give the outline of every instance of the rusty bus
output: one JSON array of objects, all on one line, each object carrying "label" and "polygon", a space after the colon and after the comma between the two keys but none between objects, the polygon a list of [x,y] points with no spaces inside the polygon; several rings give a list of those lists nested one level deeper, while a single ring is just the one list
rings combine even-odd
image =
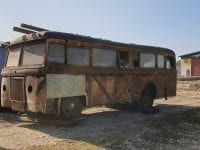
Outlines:
[{"label": "rusty bus", "polygon": [[107,105],[119,103],[124,103],[137,104],[138,108],[150,108],[153,104],[154,98],[164,98],[176,95],[176,82],[175,53],[171,50],[164,48],[132,44],[128,44],[99,39],[86,36],[49,31],[27,34],[10,42],[7,62],[2,72],[1,101],[2,107],[9,107],[14,110],[30,113],[40,113],[53,116],[63,120],[71,117],[75,117],[79,116],[84,106]]}]

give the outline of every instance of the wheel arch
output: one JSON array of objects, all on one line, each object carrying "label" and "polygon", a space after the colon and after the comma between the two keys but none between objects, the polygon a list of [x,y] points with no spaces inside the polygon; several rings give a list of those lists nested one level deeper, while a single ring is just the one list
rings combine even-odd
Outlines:
[{"label": "wheel arch", "polygon": [[86,107],[88,104],[88,99],[86,95],[77,96],[80,98],[80,99],[84,107]]},{"label": "wheel arch", "polygon": [[143,89],[141,93],[143,93],[143,91],[145,91],[147,89],[151,89],[152,95],[153,93],[153,98],[156,98],[157,96],[157,91],[156,86],[153,82],[149,82],[151,83],[146,84]]}]

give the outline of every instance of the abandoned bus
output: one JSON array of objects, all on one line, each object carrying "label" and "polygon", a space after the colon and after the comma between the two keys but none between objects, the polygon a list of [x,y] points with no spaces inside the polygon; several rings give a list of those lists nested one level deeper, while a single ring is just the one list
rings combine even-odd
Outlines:
[{"label": "abandoned bus", "polygon": [[107,105],[119,103],[125,103],[136,104],[140,108],[146,108],[151,107],[155,98],[164,98],[176,95],[176,80],[175,57],[175,53],[171,50],[164,48],[131,44],[127,44],[115,42],[78,35],[48,31],[44,31],[25,35],[14,40],[10,43],[7,62],[2,72],[1,101],[2,107],[11,107],[11,109],[23,112],[38,113],[54,116],[60,119],[79,116],[84,106]]}]

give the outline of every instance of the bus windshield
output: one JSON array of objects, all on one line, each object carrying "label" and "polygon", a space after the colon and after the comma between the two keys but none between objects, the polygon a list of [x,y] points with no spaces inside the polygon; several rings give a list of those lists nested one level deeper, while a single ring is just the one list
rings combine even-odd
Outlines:
[{"label": "bus windshield", "polygon": [[[26,65],[39,65],[44,63],[44,56],[45,44],[43,44],[39,43],[41,44],[28,45],[9,50],[9,52],[7,62],[7,67],[13,66]],[[21,61],[20,59],[21,56]]]}]

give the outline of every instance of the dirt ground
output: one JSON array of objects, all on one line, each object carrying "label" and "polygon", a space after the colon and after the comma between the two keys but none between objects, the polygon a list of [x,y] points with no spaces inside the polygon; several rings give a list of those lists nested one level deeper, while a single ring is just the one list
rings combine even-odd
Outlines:
[{"label": "dirt ground", "polygon": [[73,149],[77,150],[81,149],[85,150],[106,149],[182,149],[200,149],[200,96],[199,81],[178,81],[177,88],[177,96],[170,98],[166,101],[163,99],[159,99],[155,101],[155,105],[160,109],[159,113],[148,115],[135,111],[125,110],[121,111],[114,109],[103,107],[90,108],[83,111],[82,118],[83,118],[81,122],[75,126],[70,127],[66,127],[19,122],[16,114],[0,113],[0,149],[29,149],[33,150],[54,149]]}]

